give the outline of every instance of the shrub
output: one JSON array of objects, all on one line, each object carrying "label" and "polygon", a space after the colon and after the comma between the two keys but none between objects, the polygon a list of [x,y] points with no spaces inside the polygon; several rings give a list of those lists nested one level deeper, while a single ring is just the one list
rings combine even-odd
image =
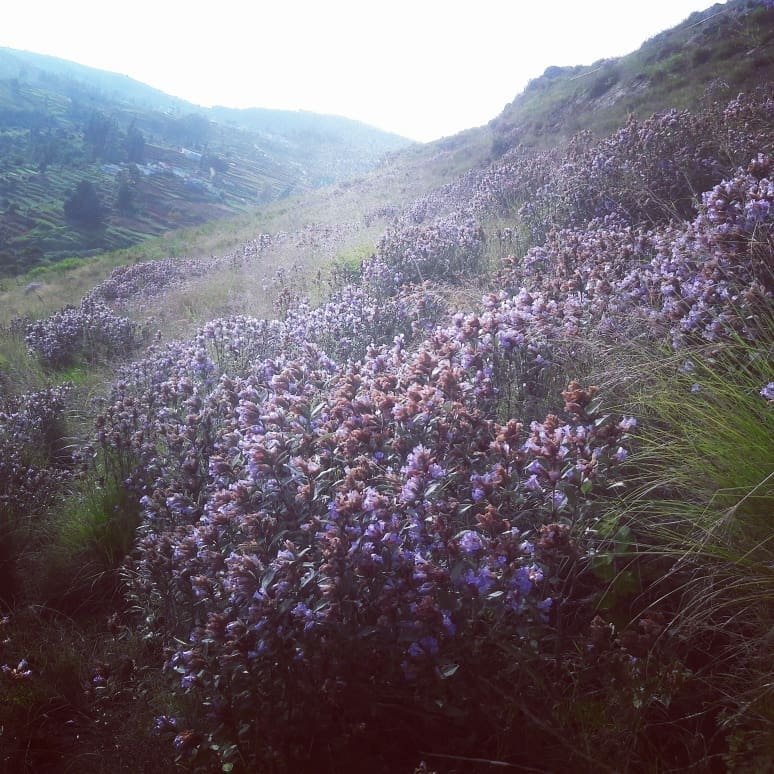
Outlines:
[{"label": "shrub", "polygon": [[[177,458],[195,461],[186,448],[203,426],[211,428],[208,445],[196,453],[196,466],[145,463],[162,474],[142,501],[146,512],[135,586],[136,597],[150,608],[151,619],[190,642],[170,658],[169,669],[180,673],[181,687],[216,706],[219,720],[180,739],[181,749],[198,747],[197,738],[222,742],[227,761],[238,753],[253,761],[305,755],[300,745],[301,728],[348,734],[364,720],[372,698],[396,693],[421,706],[442,694],[445,677],[465,667],[467,642],[476,630],[486,631],[493,620],[513,635],[546,625],[552,602],[548,577],[555,570],[536,544],[546,523],[591,521],[626,426],[612,417],[592,417],[587,392],[575,385],[566,393],[570,413],[565,420],[550,416],[526,430],[512,418],[500,425],[489,412],[497,412],[502,382],[496,377],[513,348],[497,335],[507,318],[462,317],[413,354],[402,347],[373,348],[362,362],[335,369],[308,344],[253,364],[243,379],[217,381],[197,370],[198,360],[177,361],[188,372],[187,413],[225,407],[220,424],[190,419],[182,441],[172,409],[177,400],[162,387],[154,390],[155,406],[133,404],[134,414],[146,415],[158,439],[168,439]],[[204,402],[195,395],[208,382],[212,391]]]},{"label": "shrub", "polygon": [[0,576],[3,580],[0,604],[9,606],[22,589],[17,570],[21,556],[25,554],[36,539],[35,527],[38,519],[61,492],[63,487],[77,471],[78,454],[67,446],[65,424],[65,411],[68,389],[62,387],[3,398],[0,402],[0,537]]},{"label": "shrub", "polygon": [[45,365],[55,368],[63,368],[83,361],[91,363],[126,355],[139,345],[142,338],[137,324],[126,318],[115,315],[104,303],[83,299],[79,307],[67,307],[45,319],[29,323],[25,337],[30,352],[38,357]]}]

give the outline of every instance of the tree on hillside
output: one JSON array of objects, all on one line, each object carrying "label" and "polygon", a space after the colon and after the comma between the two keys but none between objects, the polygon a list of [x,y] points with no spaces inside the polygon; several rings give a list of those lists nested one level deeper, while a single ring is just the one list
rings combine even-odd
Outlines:
[{"label": "tree on hillside", "polygon": [[101,159],[112,162],[124,160],[121,145],[121,131],[116,121],[113,117],[94,110],[83,130],[85,142],[90,146],[93,160]]},{"label": "tree on hillside", "polygon": [[75,225],[90,228],[95,228],[101,225],[104,219],[104,210],[95,187],[90,181],[82,180],[66,199],[64,205],[64,212],[66,219]]},{"label": "tree on hillside", "polygon": [[205,146],[209,138],[210,130],[210,121],[202,114],[191,113],[175,120],[169,128],[172,136],[176,141],[184,145],[196,148],[201,148]]},{"label": "tree on hillside", "polygon": [[130,184],[129,180],[125,177],[121,179],[118,187],[115,200],[115,208],[121,215],[132,215],[136,210],[136,205],[133,186]]},{"label": "tree on hillside", "polygon": [[213,170],[220,173],[226,173],[229,168],[229,164],[227,160],[215,154],[204,154],[201,159],[199,165],[200,170],[204,172],[209,172]]},{"label": "tree on hillside", "polygon": [[33,159],[37,163],[39,172],[45,173],[49,165],[56,160],[57,152],[59,145],[56,138],[52,136],[50,130],[46,135],[30,132],[30,141]]},{"label": "tree on hillside", "polygon": [[136,126],[133,121],[128,129],[124,144],[126,151],[127,161],[134,163],[144,163],[145,138],[144,135]]}]

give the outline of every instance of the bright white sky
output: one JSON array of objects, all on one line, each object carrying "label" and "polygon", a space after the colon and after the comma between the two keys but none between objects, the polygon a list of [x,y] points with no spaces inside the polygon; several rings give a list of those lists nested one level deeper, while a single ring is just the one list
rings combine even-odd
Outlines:
[{"label": "bright white sky", "polygon": [[684,20],[691,12],[712,6],[712,0],[394,0],[375,2],[367,0],[221,0],[207,3],[185,0],[4,0],[0,24],[0,45],[42,53],[123,74],[200,105],[301,109],[347,116],[424,142],[488,122],[549,65],[576,65],[630,53],[648,38]]}]

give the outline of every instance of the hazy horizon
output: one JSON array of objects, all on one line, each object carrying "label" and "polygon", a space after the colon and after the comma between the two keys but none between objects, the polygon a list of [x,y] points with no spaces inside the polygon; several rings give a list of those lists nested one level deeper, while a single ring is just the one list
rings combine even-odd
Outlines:
[{"label": "hazy horizon", "polygon": [[432,0],[419,4],[400,0],[365,10],[362,3],[340,0],[325,4],[301,2],[263,5],[249,10],[231,0],[219,4],[220,14],[203,16],[181,3],[152,4],[144,0],[116,11],[92,0],[75,0],[67,5],[34,1],[8,9],[0,35],[0,46],[48,55],[123,75],[200,106],[297,110],[344,116],[414,140],[428,141],[487,123],[548,66],[586,65],[634,51],[648,38],[683,21],[691,13],[713,5],[705,0],[658,0],[647,5],[592,0],[582,5],[568,1],[527,8],[486,0],[476,3],[474,12]]}]

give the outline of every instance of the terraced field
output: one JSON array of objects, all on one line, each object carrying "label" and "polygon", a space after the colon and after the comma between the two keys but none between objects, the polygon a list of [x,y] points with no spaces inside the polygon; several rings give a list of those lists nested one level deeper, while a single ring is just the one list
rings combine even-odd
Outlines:
[{"label": "terraced field", "polygon": [[[82,256],[132,245],[147,237],[232,215],[372,168],[385,152],[407,145],[406,140],[342,118],[272,111],[253,111],[242,121],[240,111],[209,112],[125,79],[105,91],[107,74],[45,57],[0,48],[0,276],[16,274],[72,256]],[[100,214],[85,225],[65,217],[64,204],[81,182],[93,184],[100,207]]]}]

